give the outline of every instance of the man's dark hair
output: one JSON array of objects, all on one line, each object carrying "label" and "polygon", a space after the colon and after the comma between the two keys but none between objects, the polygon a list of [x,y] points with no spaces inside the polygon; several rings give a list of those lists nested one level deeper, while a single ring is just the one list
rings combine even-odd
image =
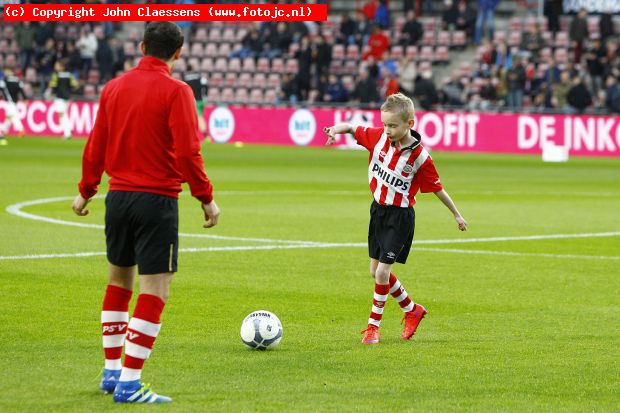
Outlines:
[{"label": "man's dark hair", "polygon": [[180,29],[175,23],[162,21],[148,23],[146,26],[143,39],[146,55],[158,58],[164,60],[169,60],[174,54],[176,50],[183,46],[184,37]]}]

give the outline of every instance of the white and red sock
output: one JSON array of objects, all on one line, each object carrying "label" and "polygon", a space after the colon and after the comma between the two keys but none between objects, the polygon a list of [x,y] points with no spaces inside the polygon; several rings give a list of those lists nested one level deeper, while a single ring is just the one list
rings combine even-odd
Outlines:
[{"label": "white and red sock", "polygon": [[132,295],[132,291],[113,285],[108,285],[106,291],[102,307],[101,320],[103,345],[105,357],[105,368],[112,370],[120,370],[122,367],[121,358],[128,322],[128,306]]},{"label": "white and red sock", "polygon": [[414,302],[410,298],[408,294],[396,276],[392,273],[390,273],[389,286],[389,291],[393,298],[397,301],[401,308],[404,313],[409,312],[413,310],[414,306]]},{"label": "white and red sock", "polygon": [[375,284],[375,288],[374,292],[372,310],[368,321],[368,325],[373,325],[377,327],[380,327],[384,306],[387,300],[389,292],[390,287],[389,285]]},{"label": "white and red sock", "polygon": [[144,363],[149,356],[156,338],[161,328],[160,317],[165,304],[163,300],[158,296],[147,294],[140,294],[138,298],[134,313],[129,323],[127,331],[127,337],[125,343],[125,358],[120,378],[120,381],[126,381],[139,380]]}]

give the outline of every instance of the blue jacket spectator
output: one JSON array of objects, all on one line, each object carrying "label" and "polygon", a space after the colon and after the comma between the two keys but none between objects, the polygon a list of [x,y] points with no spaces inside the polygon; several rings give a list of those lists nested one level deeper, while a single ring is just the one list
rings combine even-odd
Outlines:
[{"label": "blue jacket spectator", "polygon": [[380,0],[380,4],[377,8],[375,16],[375,22],[383,29],[388,29],[390,26],[390,14],[388,6],[386,0]]}]

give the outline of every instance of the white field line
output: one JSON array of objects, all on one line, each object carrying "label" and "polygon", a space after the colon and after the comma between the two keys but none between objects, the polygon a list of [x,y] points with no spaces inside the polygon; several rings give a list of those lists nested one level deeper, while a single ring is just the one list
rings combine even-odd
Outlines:
[{"label": "white field line", "polygon": [[[620,256],[593,256],[566,254],[532,253],[527,253],[503,251],[432,248],[422,247],[420,248],[414,247],[414,251],[466,254],[471,254],[494,255],[520,257],[534,257],[564,259],[608,260],[620,260]],[[328,248],[348,248],[352,247],[359,248],[368,246],[364,243],[341,243],[337,244],[323,243],[315,243],[313,244],[275,245],[243,246],[219,247],[189,248],[185,248],[179,249],[180,252],[187,253],[234,251],[272,250],[285,249]],[[0,256],[0,261],[26,260],[37,259],[62,258],[77,258],[99,256],[105,256],[106,252],[84,252],[82,253],[71,253],[45,254],[13,256]]]}]

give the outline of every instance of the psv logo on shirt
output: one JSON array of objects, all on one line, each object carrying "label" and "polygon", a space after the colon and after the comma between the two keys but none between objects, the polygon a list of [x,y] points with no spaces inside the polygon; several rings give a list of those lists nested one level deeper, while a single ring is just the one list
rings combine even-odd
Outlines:
[{"label": "psv logo on shirt", "polygon": [[403,173],[406,174],[410,174],[414,169],[413,165],[412,165],[408,163],[403,167]]}]

